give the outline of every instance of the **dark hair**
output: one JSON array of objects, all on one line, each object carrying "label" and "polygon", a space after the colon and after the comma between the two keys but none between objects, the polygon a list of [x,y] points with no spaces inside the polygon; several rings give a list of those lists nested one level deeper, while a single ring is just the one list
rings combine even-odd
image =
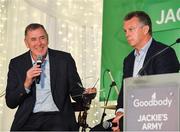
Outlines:
[{"label": "dark hair", "polygon": [[44,27],[44,26],[38,23],[32,23],[28,25],[25,29],[25,37],[27,35],[28,31],[34,30],[40,28],[42,28],[45,32],[47,35],[48,35],[45,28]]},{"label": "dark hair", "polygon": [[152,35],[152,23],[150,18],[148,14],[143,11],[134,11],[129,13],[124,17],[124,21],[130,20],[131,18],[136,17],[138,18],[140,22],[141,22],[145,25],[148,25],[149,27],[149,34]]}]

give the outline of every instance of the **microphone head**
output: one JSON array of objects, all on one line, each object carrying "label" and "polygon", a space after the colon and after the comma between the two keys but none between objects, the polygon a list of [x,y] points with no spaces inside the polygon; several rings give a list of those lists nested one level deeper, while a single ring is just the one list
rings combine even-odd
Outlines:
[{"label": "microphone head", "polygon": [[42,63],[43,56],[42,55],[38,55],[37,58],[37,63]]},{"label": "microphone head", "polygon": [[113,126],[112,125],[110,122],[106,121],[104,121],[102,125],[104,129],[107,129]]},{"label": "microphone head", "polygon": [[[42,55],[38,55],[37,58],[36,64],[40,66],[41,69],[41,67],[43,56]],[[40,75],[36,77],[36,84],[39,84],[40,82]]]},{"label": "microphone head", "polygon": [[179,37],[176,41],[176,43],[180,43],[180,39]]}]

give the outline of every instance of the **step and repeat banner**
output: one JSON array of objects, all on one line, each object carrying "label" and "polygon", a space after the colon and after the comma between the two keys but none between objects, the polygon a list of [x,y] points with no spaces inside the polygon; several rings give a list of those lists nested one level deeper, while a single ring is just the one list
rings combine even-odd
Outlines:
[{"label": "step and repeat banner", "polygon": [[[151,18],[152,22],[153,30],[153,36],[156,40],[169,45],[175,42],[177,38],[180,38],[180,1],[178,0],[164,1],[166,0],[158,0],[154,1],[150,0],[104,0],[103,9],[103,28],[102,47],[101,70],[101,86],[100,101],[104,101],[107,98],[110,87],[112,87],[110,96],[110,100],[117,100],[118,95],[117,92],[117,87],[119,91],[120,90],[122,81],[122,72],[123,60],[129,53],[132,49],[127,42],[123,30],[123,18],[128,12],[138,10],[142,10],[148,13]],[[180,61],[180,43],[173,46]],[[112,86],[112,81],[113,79],[118,87]]]}]

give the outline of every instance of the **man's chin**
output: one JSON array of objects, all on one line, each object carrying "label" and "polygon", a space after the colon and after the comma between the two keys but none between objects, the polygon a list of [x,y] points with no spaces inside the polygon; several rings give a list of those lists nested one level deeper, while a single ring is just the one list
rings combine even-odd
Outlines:
[{"label": "man's chin", "polygon": [[39,51],[38,50],[37,55],[39,55],[45,56],[47,54],[47,50],[41,50],[43,51]]}]

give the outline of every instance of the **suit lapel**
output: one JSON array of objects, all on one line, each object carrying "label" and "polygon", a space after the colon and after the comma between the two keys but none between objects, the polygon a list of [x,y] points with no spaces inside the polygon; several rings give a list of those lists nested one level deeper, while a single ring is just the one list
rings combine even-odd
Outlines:
[{"label": "suit lapel", "polygon": [[[30,52],[29,50],[28,52],[26,52],[21,60],[22,60],[20,66],[21,64],[20,70],[18,70],[23,72],[21,72],[23,79],[22,77],[23,82],[22,82],[23,84],[26,78],[26,74],[29,69],[33,66],[31,57]],[[31,86],[33,88],[31,88],[34,98],[35,96],[35,91],[36,93],[35,87],[36,89],[35,84],[35,80]]]},{"label": "suit lapel", "polygon": [[22,62],[22,66],[25,66],[23,68],[21,67],[23,70],[24,68],[23,75],[24,75],[23,78],[24,80],[26,77],[26,73],[32,66],[32,62],[30,54],[30,51],[29,51],[27,52],[26,52]]},{"label": "suit lapel", "polygon": [[154,51],[156,50],[154,50],[156,43],[154,39],[153,39],[151,44],[147,52],[143,65],[143,67],[146,63],[151,57],[152,56],[154,55]]},{"label": "suit lapel", "polygon": [[51,49],[48,49],[49,59],[50,71],[50,75],[51,89],[53,92],[53,89],[55,86],[56,72],[56,65],[52,63],[57,61],[56,60],[55,53],[54,55]]},{"label": "suit lapel", "polygon": [[126,67],[124,77],[127,78],[127,77],[131,77],[133,75],[134,61],[135,61],[134,50],[130,53],[130,54],[127,60],[126,59],[126,64],[125,69]]},{"label": "suit lapel", "polygon": [[130,72],[129,76],[133,76],[134,64],[135,58],[134,54],[131,59],[132,59],[130,63],[131,63],[130,66]]},{"label": "suit lapel", "polygon": [[133,72],[134,66],[135,57],[134,54],[133,54],[130,61],[130,67],[129,76],[133,76]]}]

